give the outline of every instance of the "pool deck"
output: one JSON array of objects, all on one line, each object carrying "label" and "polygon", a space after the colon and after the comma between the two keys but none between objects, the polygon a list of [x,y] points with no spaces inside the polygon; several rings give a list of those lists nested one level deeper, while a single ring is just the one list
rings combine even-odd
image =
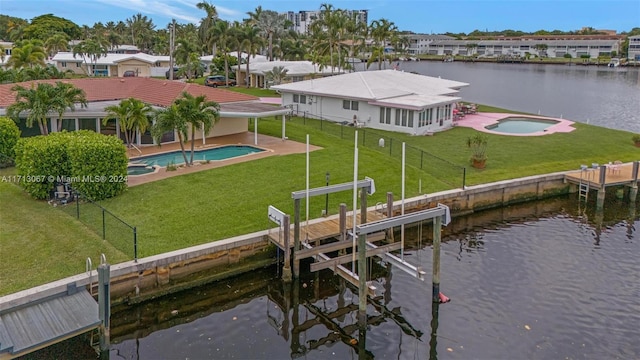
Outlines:
[{"label": "pool deck", "polygon": [[[540,116],[505,113],[477,113],[475,114],[468,114],[463,118],[455,122],[456,126],[468,127],[480,131],[497,135],[516,136],[539,136],[557,133],[567,133],[576,129],[572,126],[575,122],[564,119]],[[505,117],[523,117],[535,119],[552,120],[558,121],[559,123],[549,127],[543,131],[521,134],[511,134],[489,130],[484,127],[495,124],[501,119],[507,118]]]},{"label": "pool deck", "polygon": [[[202,140],[197,140],[195,149],[200,150],[225,145],[247,145],[254,146],[268,150],[261,152],[237,157],[225,160],[213,161],[207,164],[195,164],[190,167],[180,167],[175,171],[168,171],[163,167],[153,173],[135,176],[128,176],[128,186],[134,186],[175,176],[196,172],[258,159],[276,155],[286,155],[306,152],[306,144],[290,140],[283,140],[279,138],[258,134],[258,145],[254,145],[254,134],[250,132],[225,136],[209,138],[206,139],[206,145],[202,145]],[[135,160],[135,157],[180,150],[179,143],[164,144],[160,147],[156,146],[141,147],[142,154],[137,153],[135,150],[129,150],[128,154],[131,160]],[[189,142],[184,146],[188,156],[189,155],[191,143]],[[320,147],[310,145],[310,151],[321,149]]]}]

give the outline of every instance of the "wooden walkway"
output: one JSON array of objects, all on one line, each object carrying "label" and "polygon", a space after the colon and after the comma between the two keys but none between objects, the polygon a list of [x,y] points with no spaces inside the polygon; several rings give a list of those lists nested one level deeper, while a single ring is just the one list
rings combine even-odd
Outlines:
[{"label": "wooden walkway", "polygon": [[[300,221],[300,242],[314,242],[340,236],[339,216],[333,216],[328,218],[319,220],[316,219],[309,222],[308,228],[305,221]],[[284,234],[280,233],[279,229],[272,229],[269,234],[270,240],[282,249],[284,249]],[[371,210],[367,212],[367,222],[371,222],[380,220],[387,217],[380,212]],[[353,212],[347,214],[346,229],[353,229]],[[292,223],[290,230],[290,247],[294,246],[294,226]],[[355,223],[360,224],[360,212],[358,211]]]},{"label": "wooden walkway", "polygon": [[[589,168],[586,170],[580,170],[569,172],[565,175],[565,178],[568,182],[578,184],[582,183],[583,184],[588,183],[590,189],[603,189],[610,186],[628,185],[632,185],[638,181],[633,175],[633,171],[634,163],[626,163],[619,166],[617,171],[613,171],[608,167],[606,166],[595,169]],[[604,183],[601,182],[601,171],[605,171]]]}]

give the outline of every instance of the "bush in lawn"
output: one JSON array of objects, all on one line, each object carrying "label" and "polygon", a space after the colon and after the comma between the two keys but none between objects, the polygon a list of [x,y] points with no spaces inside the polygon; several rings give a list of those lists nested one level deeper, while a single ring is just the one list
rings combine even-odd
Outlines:
[{"label": "bush in lawn", "polygon": [[69,179],[72,183],[73,188],[92,200],[100,200],[118,195],[126,189],[127,162],[126,150],[119,138],[112,136],[107,136],[87,130],[70,132],[57,132],[44,136],[37,136],[20,139],[15,147],[16,159],[16,165],[23,180],[22,184],[27,192],[36,199],[47,199],[58,180]]},{"label": "bush in lawn", "polygon": [[37,199],[46,199],[50,196],[50,192],[54,187],[54,183],[58,178],[70,176],[70,168],[67,153],[67,149],[71,135],[67,132],[58,132],[47,135],[43,135],[19,139],[15,147],[15,163],[22,181],[21,184],[30,195]]},{"label": "bush in lawn", "polygon": [[20,131],[14,121],[7,117],[0,117],[0,168],[8,167],[14,165],[15,152],[14,148],[20,137]]},{"label": "bush in lawn", "polygon": [[100,200],[118,195],[126,189],[127,169],[128,159],[126,155],[126,150],[119,138],[114,136],[107,136],[87,130],[75,131],[67,150],[70,164],[70,171],[72,178],[77,180],[72,186],[85,196],[93,200]]}]

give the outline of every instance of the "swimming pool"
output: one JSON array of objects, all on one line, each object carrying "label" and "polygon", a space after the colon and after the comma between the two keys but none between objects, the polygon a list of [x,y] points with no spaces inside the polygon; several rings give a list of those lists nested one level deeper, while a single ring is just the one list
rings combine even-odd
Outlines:
[{"label": "swimming pool", "polygon": [[[245,155],[261,152],[266,150],[251,146],[243,145],[230,145],[204,150],[194,151],[194,161],[210,161],[223,160]],[[166,153],[135,158],[130,160],[131,163],[136,164],[145,164],[148,166],[158,165],[164,167],[170,164],[180,164],[184,163],[184,159],[180,150]],[[186,151],[188,160],[190,156],[190,151]]]},{"label": "swimming pool", "polygon": [[154,167],[148,166],[145,164],[137,164],[133,165],[134,164],[127,166],[127,175],[132,176],[142,175],[151,173],[155,172],[156,169]]},{"label": "swimming pool", "polygon": [[512,134],[526,134],[544,131],[551,126],[558,124],[560,121],[536,118],[524,117],[508,117],[500,120],[495,124],[485,126],[485,129],[497,132]]}]

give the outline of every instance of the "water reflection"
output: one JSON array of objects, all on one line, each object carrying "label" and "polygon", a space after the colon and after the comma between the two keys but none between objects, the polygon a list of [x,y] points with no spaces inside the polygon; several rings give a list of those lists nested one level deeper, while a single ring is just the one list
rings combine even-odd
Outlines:
[{"label": "water reflection", "polygon": [[[640,358],[640,347],[635,340],[640,319],[640,287],[638,283],[640,243],[635,229],[637,204],[608,195],[602,211],[596,211],[595,198],[585,206],[573,197],[561,198],[492,210],[456,219],[443,230],[441,290],[454,300],[446,305],[432,304],[430,275],[425,283],[385,263],[373,261],[369,264],[372,281],[377,288],[376,296],[368,300],[366,319],[358,319],[358,291],[328,271],[310,274],[306,268],[300,280],[288,284],[279,280],[277,267],[272,267],[162,298],[150,303],[115,309],[112,314],[112,346],[108,356],[112,359],[226,359],[303,358],[307,359],[438,358]],[[431,227],[426,223],[406,229],[407,260],[426,269],[431,269]]]}]

